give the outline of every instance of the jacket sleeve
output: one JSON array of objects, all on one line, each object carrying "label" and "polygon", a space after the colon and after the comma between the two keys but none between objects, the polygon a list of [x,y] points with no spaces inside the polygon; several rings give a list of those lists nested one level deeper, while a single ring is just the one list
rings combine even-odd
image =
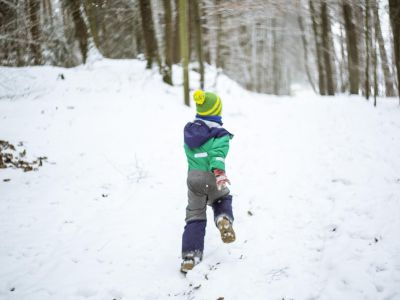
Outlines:
[{"label": "jacket sleeve", "polygon": [[231,138],[231,135],[226,135],[224,136],[219,138],[215,138],[213,144],[211,148],[208,152],[210,166],[210,170],[219,169],[225,171],[225,159],[228,153],[229,149],[229,142]]}]

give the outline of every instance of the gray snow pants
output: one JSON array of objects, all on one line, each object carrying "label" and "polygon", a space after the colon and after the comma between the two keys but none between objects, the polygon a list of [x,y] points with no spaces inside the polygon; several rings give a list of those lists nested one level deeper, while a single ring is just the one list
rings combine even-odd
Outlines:
[{"label": "gray snow pants", "polygon": [[217,189],[215,177],[213,173],[204,171],[196,170],[192,170],[188,172],[187,182],[188,190],[188,204],[186,208],[186,217],[185,221],[188,222],[196,220],[207,220],[206,211],[207,205],[212,205],[215,201],[224,196],[228,195],[230,192],[228,188],[226,187],[220,190]]}]

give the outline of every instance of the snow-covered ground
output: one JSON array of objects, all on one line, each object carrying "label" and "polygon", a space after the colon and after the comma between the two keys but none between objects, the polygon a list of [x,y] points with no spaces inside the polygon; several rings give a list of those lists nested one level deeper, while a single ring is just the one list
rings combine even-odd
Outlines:
[{"label": "snow-covered ground", "polygon": [[[186,202],[186,164],[183,148],[182,128],[194,115],[194,109],[182,105],[182,88],[163,85],[157,72],[144,71],[144,62],[129,60],[101,60],[87,66],[68,69],[50,67],[0,68],[0,139],[16,144],[22,141],[30,159],[45,155],[49,159],[38,171],[25,173],[20,170],[0,169],[0,299],[36,300],[55,299],[216,299],[220,297],[227,299],[400,299],[400,110],[397,99],[379,99],[377,109],[360,97],[320,97],[302,92],[293,98],[259,95],[245,91],[224,76],[220,77],[216,88],[224,102],[224,120],[226,128],[235,134],[227,161],[227,173],[232,183],[237,241],[229,246],[222,243],[211,221],[208,225],[204,261],[185,277],[179,273],[181,240]],[[214,75],[209,71],[208,84],[214,84]],[[198,88],[193,75],[192,88]]]}]

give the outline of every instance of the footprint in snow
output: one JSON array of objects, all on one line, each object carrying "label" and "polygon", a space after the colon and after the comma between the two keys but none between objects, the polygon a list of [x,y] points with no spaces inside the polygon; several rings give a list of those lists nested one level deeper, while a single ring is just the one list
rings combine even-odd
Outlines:
[{"label": "footprint in snow", "polygon": [[278,281],[282,279],[287,278],[289,277],[288,270],[290,268],[286,267],[283,267],[285,268],[275,269],[271,270],[267,275],[268,275],[268,283],[270,283],[274,281]]},{"label": "footprint in snow", "polygon": [[344,178],[335,178],[331,180],[331,182],[336,183],[340,183],[347,186],[351,185],[353,183],[349,180]]},{"label": "footprint in snow", "polygon": [[95,296],[98,293],[94,290],[89,288],[81,287],[76,292],[76,294],[77,296],[87,298]]}]

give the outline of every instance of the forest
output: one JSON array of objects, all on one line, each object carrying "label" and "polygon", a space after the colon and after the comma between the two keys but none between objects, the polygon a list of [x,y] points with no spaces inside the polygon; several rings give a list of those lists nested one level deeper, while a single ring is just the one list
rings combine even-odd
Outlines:
[{"label": "forest", "polygon": [[0,0],[0,65],[11,66],[51,65],[69,67],[85,64],[91,49],[97,51],[105,58],[138,58],[147,60],[147,68],[157,68],[166,83],[173,85],[171,73],[173,64],[187,65],[200,74],[199,88],[204,86],[204,64],[212,65],[251,91],[276,95],[290,95],[294,84],[307,85],[320,95],[333,95],[341,93],[364,95],[366,99],[378,96],[394,97],[400,95],[400,0],[360,0],[285,0],[281,1],[219,0],[44,0]]},{"label": "forest", "polygon": [[0,300],[157,300],[235,300],[333,300],[400,300],[400,0],[0,0]]}]

